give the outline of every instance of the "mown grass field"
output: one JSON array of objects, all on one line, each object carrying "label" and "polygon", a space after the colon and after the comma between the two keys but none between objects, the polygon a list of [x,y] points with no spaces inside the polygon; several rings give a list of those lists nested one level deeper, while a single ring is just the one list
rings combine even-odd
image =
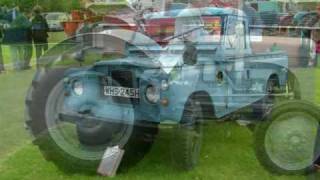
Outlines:
[{"label": "mown grass field", "polygon": [[[269,173],[259,164],[255,156],[253,145],[253,136],[249,129],[238,125],[232,122],[227,122],[223,123],[214,123],[205,125],[205,136],[203,142],[203,148],[201,153],[200,164],[193,171],[187,172],[177,170],[172,166],[168,146],[170,139],[166,129],[162,129],[156,142],[148,155],[134,167],[125,172],[123,172],[113,179],[126,180],[138,180],[161,179],[169,180],[173,179],[178,180],[192,179],[197,180],[213,180],[217,179],[228,180],[232,179],[243,180],[269,179],[280,180],[300,180],[312,177],[298,176],[276,176]],[[32,138],[24,128],[24,101],[25,95],[35,71],[33,70],[18,72],[9,72],[0,75],[0,180],[15,180],[22,179],[31,180],[42,179],[40,180],[74,179],[78,180],[85,179],[109,179],[97,176],[91,176],[79,173],[77,174],[70,174],[61,171],[50,162],[45,161],[36,146],[32,145]],[[296,73],[301,80],[302,91],[305,98],[311,101],[318,102],[320,96],[319,91],[314,91],[320,88],[320,85],[316,77],[320,77],[320,70],[306,69],[299,69]],[[317,173],[316,178],[320,178]]]}]

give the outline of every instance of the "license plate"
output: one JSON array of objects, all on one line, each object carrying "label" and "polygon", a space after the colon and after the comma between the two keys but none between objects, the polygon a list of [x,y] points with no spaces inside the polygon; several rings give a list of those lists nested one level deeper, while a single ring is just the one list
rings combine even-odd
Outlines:
[{"label": "license plate", "polygon": [[119,97],[132,98],[139,98],[139,89],[135,88],[116,87],[114,86],[104,86],[104,95],[107,96]]}]

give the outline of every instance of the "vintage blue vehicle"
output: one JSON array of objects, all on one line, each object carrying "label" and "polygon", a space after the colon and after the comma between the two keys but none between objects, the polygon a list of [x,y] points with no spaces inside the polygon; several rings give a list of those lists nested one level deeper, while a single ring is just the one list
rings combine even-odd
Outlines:
[{"label": "vintage blue vehicle", "polygon": [[[47,65],[38,71],[27,97],[27,125],[36,137],[45,131],[49,136],[38,138],[36,143],[47,157],[60,167],[66,168],[75,167],[87,170],[95,167],[100,160],[106,147],[117,145],[126,150],[124,161],[132,158],[136,162],[148,151],[157,133],[159,124],[175,125],[172,153],[176,163],[185,169],[191,169],[197,162],[201,145],[202,129],[200,124],[204,121],[220,121],[228,119],[241,119],[251,126],[263,121],[270,111],[276,101],[300,98],[299,84],[288,68],[288,58],[284,52],[268,52],[264,54],[255,54],[251,50],[247,18],[240,10],[228,8],[183,9],[176,18],[175,34],[167,39],[168,45],[162,46],[143,34],[121,29],[106,30],[98,33],[80,35],[69,40],[58,50],[54,48],[43,57]],[[313,160],[308,156],[303,160],[291,156],[281,157],[271,148],[280,144],[290,144],[290,140],[278,142],[279,136],[267,139],[270,146],[264,145],[267,132],[258,129],[258,153],[264,157],[260,159],[263,165],[277,169],[282,172],[304,172],[312,166]],[[92,58],[99,61],[90,65],[86,63],[89,53],[100,51],[104,56]],[[122,48],[120,57],[104,58],[107,50],[118,50]],[[298,156],[301,151],[293,149],[285,149],[286,152]],[[76,62],[76,66],[69,67],[66,59]],[[292,136],[299,137],[299,131],[295,130]],[[156,15],[157,18],[166,17],[165,13]],[[209,23],[204,23],[204,19],[211,19]],[[308,143],[305,148],[311,148]],[[270,126],[263,125],[264,129]]]}]

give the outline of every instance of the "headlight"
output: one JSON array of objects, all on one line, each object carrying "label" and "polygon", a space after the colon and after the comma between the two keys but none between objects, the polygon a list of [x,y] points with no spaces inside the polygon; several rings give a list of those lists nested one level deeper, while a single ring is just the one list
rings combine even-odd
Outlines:
[{"label": "headlight", "polygon": [[167,80],[162,80],[161,85],[161,90],[165,91],[169,89],[169,84]]},{"label": "headlight", "polygon": [[76,81],[73,81],[72,88],[74,93],[79,96],[83,95],[84,89],[82,81],[78,80],[74,80]]},{"label": "headlight", "polygon": [[146,98],[149,102],[153,103],[157,103],[159,101],[160,97],[159,91],[158,91],[156,87],[152,85],[149,85],[146,89]]}]

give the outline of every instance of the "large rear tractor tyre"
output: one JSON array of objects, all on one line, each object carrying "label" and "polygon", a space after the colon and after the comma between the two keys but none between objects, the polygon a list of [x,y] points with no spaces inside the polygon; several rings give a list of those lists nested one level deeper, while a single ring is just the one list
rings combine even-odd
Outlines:
[{"label": "large rear tractor tyre", "polygon": [[71,173],[95,173],[102,157],[107,147],[118,145],[126,151],[120,167],[127,167],[141,160],[150,149],[158,129],[157,125],[143,127],[127,124],[98,123],[98,124],[91,123],[85,125],[68,123],[60,120],[59,113],[63,106],[64,93],[63,92],[63,82],[64,74],[66,69],[55,69],[49,70],[39,69],[28,92],[26,100],[26,125],[35,138],[34,142],[47,160],[52,161],[57,167],[66,172]]}]

